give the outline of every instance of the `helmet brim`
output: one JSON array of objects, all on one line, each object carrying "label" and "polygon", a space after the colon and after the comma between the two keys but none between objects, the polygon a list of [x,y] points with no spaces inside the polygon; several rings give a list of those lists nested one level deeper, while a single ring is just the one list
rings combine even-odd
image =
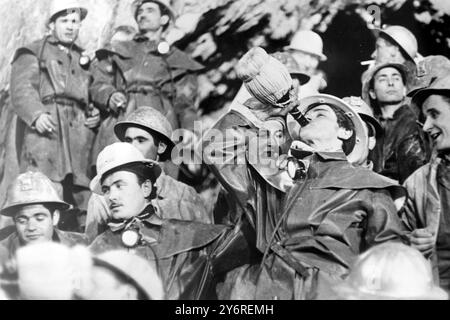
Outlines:
[{"label": "helmet brim", "polygon": [[158,162],[151,160],[143,160],[139,161],[132,161],[118,164],[108,169],[103,172],[97,174],[91,181],[89,186],[90,186],[91,191],[99,195],[103,195],[101,188],[101,184],[103,177],[104,177],[127,167],[133,166],[137,166],[137,167],[141,166],[143,174],[146,178],[148,178],[154,182],[158,179],[162,172],[162,170]]},{"label": "helmet brim", "polygon": [[298,51],[304,53],[314,56],[315,56],[322,62],[324,62],[328,60],[328,57],[322,53],[309,51],[292,46],[286,46],[288,47],[284,47],[284,50]]},{"label": "helmet brim", "polygon": [[53,206],[57,209],[63,211],[65,211],[72,208],[72,205],[62,201],[47,201],[37,200],[35,201],[30,201],[26,203],[21,203],[13,204],[9,205],[1,210],[0,214],[5,216],[12,217],[14,216],[16,212],[19,208],[24,206],[41,204],[44,205],[49,205]]},{"label": "helmet brim", "polygon": [[378,28],[376,28],[372,30],[372,31],[376,39],[377,38],[381,36],[382,36],[386,38],[391,42],[397,45],[410,61],[414,62],[415,65],[416,63],[414,57],[413,57],[404,49],[400,43],[399,43],[391,36],[383,30]]},{"label": "helmet brim", "polygon": [[296,72],[290,72],[291,77],[299,80],[300,85],[303,85],[309,82],[311,78],[310,76],[306,74],[299,71],[294,71]]},{"label": "helmet brim", "polygon": [[380,123],[374,118],[365,114],[359,113],[359,115],[363,121],[368,122],[373,126],[376,132],[375,133],[375,137],[378,139],[382,137],[384,132],[384,131]]},{"label": "helmet brim", "polygon": [[110,262],[99,257],[93,257],[93,259],[94,265],[102,267],[112,271],[127,279],[130,279],[135,287],[141,291],[143,293],[144,293],[148,300],[152,300],[151,294],[139,283],[138,279],[137,279],[131,274],[122,268],[114,264],[110,263]]},{"label": "helmet brim", "polygon": [[50,17],[48,21],[50,22],[54,21],[54,17],[56,16],[62,12],[73,9],[79,9],[80,11],[80,20],[82,21],[87,17],[88,11],[86,8],[82,7],[79,7],[75,8],[69,8],[59,11],[55,13]]},{"label": "helmet brim", "polygon": [[431,95],[441,95],[445,96],[450,97],[450,87],[449,89],[429,88],[423,88],[421,89],[417,89],[413,92],[412,93],[412,98],[411,102],[416,105],[416,106],[421,107],[424,101]]},{"label": "helmet brim", "polygon": [[405,296],[404,297],[385,294],[381,293],[370,292],[366,292],[357,289],[351,286],[346,283],[344,283],[334,288],[334,292],[338,295],[340,299],[347,298],[359,300],[448,300],[448,294],[442,289],[438,287],[433,287],[427,292],[422,293],[417,295]]}]

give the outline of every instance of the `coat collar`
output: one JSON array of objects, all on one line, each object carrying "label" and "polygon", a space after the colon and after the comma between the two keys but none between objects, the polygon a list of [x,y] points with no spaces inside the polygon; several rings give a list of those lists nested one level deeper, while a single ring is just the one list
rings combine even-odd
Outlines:
[{"label": "coat collar", "polygon": [[333,160],[342,161],[346,161],[347,163],[347,158],[343,151],[337,151],[335,152],[316,152],[315,154],[321,159],[325,161]]},{"label": "coat collar", "polygon": [[413,112],[410,107],[406,104],[404,104],[393,113],[392,118],[385,118],[380,115],[379,117],[380,121],[394,121],[403,119],[403,117],[407,114],[413,113]]},{"label": "coat collar", "polygon": [[133,225],[138,224],[142,222],[148,224],[156,226],[161,226],[163,223],[161,219],[157,216],[154,207],[150,204],[137,216],[131,218],[126,220],[112,220],[108,225],[112,232],[118,232],[128,228]]},{"label": "coat collar", "polygon": [[79,43],[79,40],[77,40],[72,44],[71,45],[63,44],[53,35],[49,35],[51,36],[48,36],[47,41],[49,43],[56,46],[60,45],[64,47],[69,49],[70,48],[74,50],[79,52],[83,52],[84,50]]}]

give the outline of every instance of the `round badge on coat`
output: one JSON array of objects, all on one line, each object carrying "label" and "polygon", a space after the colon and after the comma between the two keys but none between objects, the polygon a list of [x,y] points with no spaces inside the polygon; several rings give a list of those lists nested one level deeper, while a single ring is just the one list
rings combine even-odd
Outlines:
[{"label": "round badge on coat", "polygon": [[164,42],[160,42],[157,48],[158,52],[162,55],[163,55],[167,54],[170,50],[170,46],[167,42],[163,41]]},{"label": "round badge on coat", "polygon": [[88,56],[84,55],[82,55],[79,60],[79,64],[83,67],[86,67],[90,62],[90,58]]},{"label": "round badge on coat", "polygon": [[132,229],[130,230],[125,230],[122,234],[122,242],[124,245],[125,246],[129,248],[133,248],[137,246],[140,240],[140,236],[137,230]]}]

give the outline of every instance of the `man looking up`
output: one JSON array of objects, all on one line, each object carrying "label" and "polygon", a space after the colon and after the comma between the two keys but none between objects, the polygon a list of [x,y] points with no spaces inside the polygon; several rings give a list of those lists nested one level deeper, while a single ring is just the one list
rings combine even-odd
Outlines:
[{"label": "man looking up", "polygon": [[362,157],[367,151],[367,133],[363,122],[355,111],[341,99],[327,95],[316,95],[301,100],[299,105],[308,120],[307,124],[302,126],[299,133],[299,141],[295,141],[292,146],[292,154],[296,154],[304,169],[304,174],[296,177],[294,185],[286,194],[281,209],[276,216],[263,215],[256,217],[257,232],[262,233],[264,239],[262,248],[264,255],[260,264],[246,266],[229,273],[226,283],[231,283],[229,294],[223,298],[240,299],[321,299],[330,298],[330,285],[339,283],[348,272],[353,261],[359,253],[376,244],[388,241],[400,241],[402,234],[401,224],[393,198],[395,194],[404,190],[393,181],[360,166],[355,166],[349,163]]}]

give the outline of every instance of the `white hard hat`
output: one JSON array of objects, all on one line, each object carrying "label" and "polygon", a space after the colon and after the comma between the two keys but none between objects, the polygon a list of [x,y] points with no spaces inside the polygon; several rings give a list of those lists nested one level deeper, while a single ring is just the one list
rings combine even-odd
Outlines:
[{"label": "white hard hat", "polygon": [[322,61],[326,61],[327,57],[323,53],[323,41],[320,35],[310,30],[299,30],[294,36],[291,41],[290,45],[286,48],[290,50],[296,50],[304,52],[313,55],[317,56]]},{"label": "white hard hat", "polygon": [[145,158],[140,151],[131,144],[120,142],[108,146],[103,149],[98,156],[96,165],[97,167],[97,175],[91,180],[90,187],[91,191],[96,193],[102,195],[101,186],[101,181],[105,174],[112,171],[114,169],[127,165],[143,165],[145,172],[154,183],[160,175],[162,170],[158,163],[156,161]]},{"label": "white hard hat", "polygon": [[38,172],[33,172],[29,171],[20,175],[12,182],[8,188],[6,203],[0,212],[2,215],[13,216],[18,208],[26,205],[39,204],[49,204],[60,210],[65,210],[70,209],[71,205],[61,200],[51,180],[42,173]]},{"label": "white hard hat", "polygon": [[392,42],[398,45],[407,55],[410,60],[415,61],[418,54],[418,43],[416,38],[413,33],[406,28],[402,26],[396,25],[392,25],[394,26],[389,26],[383,29],[374,29],[374,33],[376,37],[383,36],[387,38]]},{"label": "white hard hat", "polygon": [[341,298],[352,299],[388,300],[392,299],[445,300],[449,298],[445,291],[434,284],[430,262],[426,260],[418,250],[400,243],[386,243],[374,247],[359,256],[350,273],[344,283],[335,288]]},{"label": "white hard hat", "polygon": [[148,299],[155,300],[160,300],[164,299],[164,291],[162,282],[156,271],[147,260],[123,250],[115,250],[113,251],[109,251],[94,257],[94,265],[102,266],[129,279],[133,282],[132,284],[142,291],[146,295]]},{"label": "white hard hat", "polygon": [[90,273],[92,262],[89,250],[85,247],[81,246],[70,248],[62,244],[54,242],[44,242],[29,245],[19,248],[16,255],[17,259],[18,280],[21,298],[31,300],[69,300],[73,299],[74,295],[86,289],[82,286],[88,286]]},{"label": "white hard hat", "polygon": [[61,12],[66,11],[75,10],[79,10],[80,12],[80,19],[83,20],[87,17],[88,10],[80,5],[79,1],[75,0],[53,0],[53,1],[50,8],[50,15],[49,22],[50,20],[51,22],[55,15]]}]

